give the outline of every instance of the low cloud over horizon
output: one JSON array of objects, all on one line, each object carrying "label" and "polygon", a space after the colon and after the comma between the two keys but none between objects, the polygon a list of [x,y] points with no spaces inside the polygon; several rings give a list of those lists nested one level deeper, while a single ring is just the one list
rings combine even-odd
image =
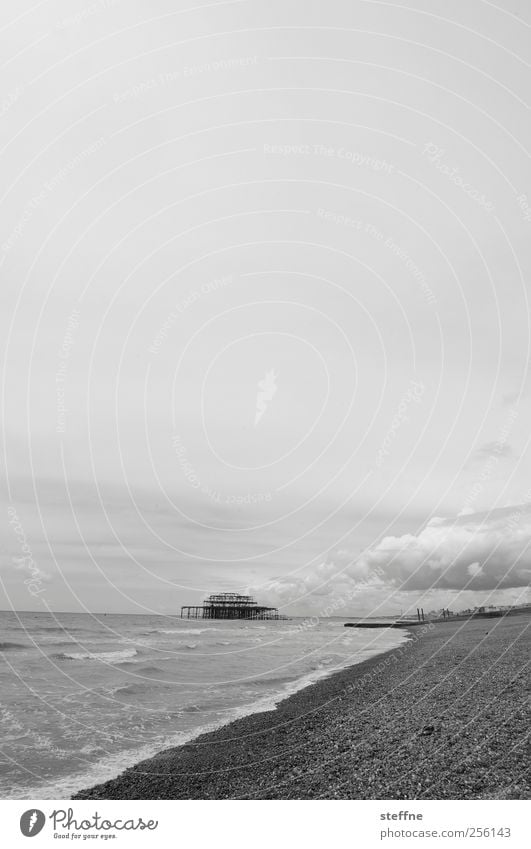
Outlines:
[{"label": "low cloud over horizon", "polygon": [[511,599],[522,599],[522,589],[529,588],[531,576],[531,510],[529,505],[517,505],[485,513],[471,514],[454,518],[432,517],[419,533],[387,537],[357,556],[348,551],[339,550],[305,575],[277,578],[264,589],[269,601],[280,605],[315,606],[316,600],[326,615],[341,614],[341,607],[354,602],[361,607],[377,606],[380,612],[386,602],[408,604],[409,599],[430,598],[435,605],[443,590],[455,600],[462,596],[461,607],[466,607],[473,592],[481,602],[487,594],[497,593],[493,601],[499,601],[501,591],[508,591]]}]

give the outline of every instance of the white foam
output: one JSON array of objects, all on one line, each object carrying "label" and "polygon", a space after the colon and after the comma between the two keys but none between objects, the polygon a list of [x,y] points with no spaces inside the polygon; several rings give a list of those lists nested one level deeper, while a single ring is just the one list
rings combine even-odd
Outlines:
[{"label": "white foam", "polygon": [[173,629],[157,629],[151,633],[170,634],[197,634],[213,632],[222,632],[226,634],[230,633],[239,634],[243,631],[252,630],[265,630],[265,628],[256,626],[243,626],[238,628],[220,627],[213,626],[211,627],[194,627],[190,628],[186,627],[181,627]]},{"label": "white foam", "polygon": [[333,667],[319,667],[307,674],[286,684],[281,690],[267,694],[252,702],[238,707],[232,707],[223,712],[224,716],[215,721],[152,742],[140,748],[111,755],[91,765],[86,772],[72,776],[68,776],[52,784],[51,782],[21,793],[14,788],[11,798],[24,799],[67,799],[80,790],[99,784],[117,777],[126,769],[167,749],[182,745],[196,739],[203,734],[216,730],[238,719],[257,713],[267,712],[275,709],[278,704],[295,693],[318,681],[329,677],[342,670],[397,647],[410,638],[406,631],[397,630],[390,634],[385,631],[385,643],[377,647],[369,648],[345,659],[343,663]]},{"label": "white foam", "polygon": [[109,662],[118,662],[126,660],[136,656],[138,652],[134,649],[127,649],[129,650],[98,652],[63,653],[64,658],[75,660],[93,660]]}]

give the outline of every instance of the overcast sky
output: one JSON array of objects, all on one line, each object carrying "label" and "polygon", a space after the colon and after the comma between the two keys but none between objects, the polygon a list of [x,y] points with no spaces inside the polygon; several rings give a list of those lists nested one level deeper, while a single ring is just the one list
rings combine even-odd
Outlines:
[{"label": "overcast sky", "polygon": [[339,612],[395,612],[419,605],[456,607],[527,598],[531,534],[529,319],[531,191],[529,156],[529,8],[523,0],[455,2],[292,1],[174,2],[127,0],[22,2],[1,11],[0,233],[3,459],[2,608],[171,613],[215,590],[248,589],[294,613],[318,612],[335,603]]}]

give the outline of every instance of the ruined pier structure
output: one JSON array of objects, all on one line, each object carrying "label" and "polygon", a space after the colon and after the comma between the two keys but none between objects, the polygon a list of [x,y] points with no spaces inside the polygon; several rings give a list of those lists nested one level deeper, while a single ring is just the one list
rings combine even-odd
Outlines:
[{"label": "ruined pier structure", "polygon": [[202,605],[187,605],[181,607],[181,618],[206,619],[243,619],[262,620],[279,619],[286,618],[279,614],[277,608],[262,606],[258,605],[253,597],[234,593],[211,594]]}]

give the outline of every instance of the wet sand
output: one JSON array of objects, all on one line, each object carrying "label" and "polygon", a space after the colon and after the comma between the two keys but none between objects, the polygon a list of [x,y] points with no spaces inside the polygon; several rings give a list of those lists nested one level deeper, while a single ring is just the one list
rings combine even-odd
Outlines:
[{"label": "wet sand", "polygon": [[345,670],[302,690],[280,703],[276,710],[245,717],[178,748],[169,749],[129,769],[115,779],[76,794],[75,799],[519,799],[530,798],[529,765],[529,670],[531,617],[520,615],[506,618],[444,623],[410,629],[410,643]]}]

